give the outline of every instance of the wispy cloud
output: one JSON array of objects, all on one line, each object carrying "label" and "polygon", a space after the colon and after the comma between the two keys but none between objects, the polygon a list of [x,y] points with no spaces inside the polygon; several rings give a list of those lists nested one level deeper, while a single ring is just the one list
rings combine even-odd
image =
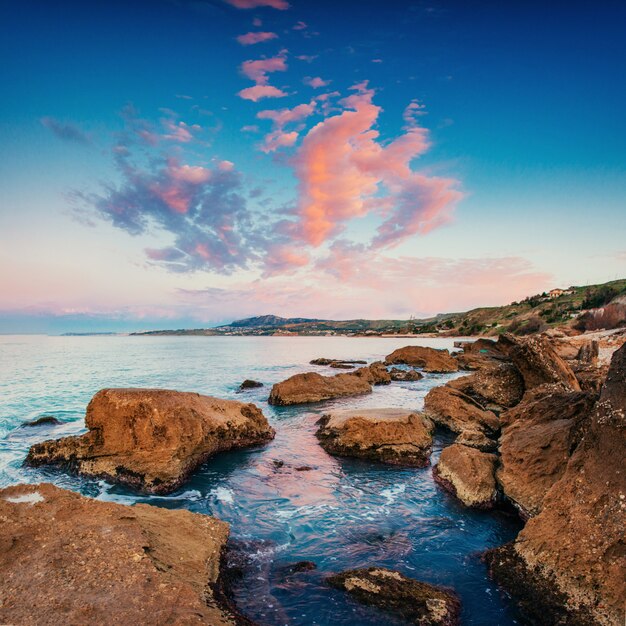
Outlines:
[{"label": "wispy cloud", "polygon": [[66,122],[62,122],[52,117],[47,116],[40,119],[41,124],[52,132],[54,135],[63,140],[85,145],[92,143],[90,137],[75,124]]},{"label": "wispy cloud", "polygon": [[280,10],[287,10],[290,6],[286,0],[224,0],[229,4],[239,9],[251,9],[264,7],[268,7]]},{"label": "wispy cloud", "polygon": [[303,83],[315,89],[327,86],[332,82],[329,80],[324,80],[320,77],[308,77],[308,76],[303,79]]},{"label": "wispy cloud", "polygon": [[246,88],[238,92],[239,97],[250,100],[255,101],[265,98],[274,98],[283,97],[287,95],[284,91],[268,84],[269,80],[268,74],[276,72],[283,72],[287,70],[286,58],[287,50],[282,50],[279,54],[273,57],[244,61],[239,69],[243,75],[255,82],[255,86]]},{"label": "wispy cloud", "polygon": [[240,35],[236,38],[239,43],[246,46],[268,41],[278,38],[278,34],[271,32],[266,32],[261,31],[257,32],[249,32],[245,34]]}]

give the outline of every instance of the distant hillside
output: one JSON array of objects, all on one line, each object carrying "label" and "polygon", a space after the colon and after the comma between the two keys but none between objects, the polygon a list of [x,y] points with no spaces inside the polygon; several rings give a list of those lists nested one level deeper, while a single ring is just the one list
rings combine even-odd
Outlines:
[{"label": "distant hillside", "polygon": [[273,315],[263,315],[235,321],[227,325],[219,328],[259,328],[276,327],[288,325],[324,321],[322,320],[303,318],[284,318]]}]

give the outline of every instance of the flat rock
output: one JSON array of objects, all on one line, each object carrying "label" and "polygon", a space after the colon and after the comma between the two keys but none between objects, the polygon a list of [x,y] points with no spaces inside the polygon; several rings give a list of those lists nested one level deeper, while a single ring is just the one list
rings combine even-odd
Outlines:
[{"label": "flat rock", "polygon": [[491,508],[496,500],[497,490],[495,475],[496,456],[479,450],[475,448],[456,443],[443,449],[438,463],[433,470],[436,478],[443,486],[467,506],[486,509]]},{"label": "flat rock", "polygon": [[399,409],[359,409],[333,412],[322,417],[318,422],[319,428],[316,434],[323,448],[332,455],[362,458],[387,464],[420,467],[428,465],[432,442],[432,434],[433,424],[421,414]]},{"label": "flat rock", "polygon": [[453,626],[459,623],[461,605],[459,599],[452,591],[407,577],[396,571],[380,567],[372,567],[364,569],[350,570],[334,575],[326,579],[331,586],[346,591],[358,601],[364,604],[372,605],[397,616],[409,623],[424,626]]},{"label": "flat rock", "polygon": [[297,374],[273,386],[268,400],[271,405],[289,405],[318,402],[339,397],[371,393],[373,387],[365,378],[352,374],[338,374],[334,376],[323,376],[317,373],[309,373]]},{"label": "flat rock", "polygon": [[437,373],[445,373],[458,371],[459,367],[458,363],[450,354],[448,350],[442,349],[440,350],[428,347],[420,346],[407,346],[396,350],[386,357],[385,363],[389,365],[394,364],[403,364],[421,368],[426,372]]},{"label": "flat rock", "polygon": [[274,437],[274,433],[260,409],[255,405],[205,396],[195,393],[153,389],[105,389],[96,393],[88,405],[85,420],[88,432],[82,435],[47,441],[32,446],[25,461],[32,466],[51,464],[61,466],[84,475],[103,478],[112,482],[121,483],[147,493],[168,493],[179,487],[199,465],[218,452],[265,443]]},{"label": "flat rock", "polygon": [[177,624],[231,626],[245,622],[221,601],[219,590],[220,558],[229,534],[228,524],[216,519],[184,510],[172,510],[140,504],[131,507],[94,500],[49,484],[11,486],[0,491],[0,558],[1,584],[0,624],[63,624],[69,626],[82,626],[86,624],[134,624],[139,626]]}]

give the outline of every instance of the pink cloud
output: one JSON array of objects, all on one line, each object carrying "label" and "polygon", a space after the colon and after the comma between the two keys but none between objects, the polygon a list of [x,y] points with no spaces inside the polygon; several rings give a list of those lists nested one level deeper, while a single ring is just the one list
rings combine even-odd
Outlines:
[{"label": "pink cloud", "polygon": [[257,113],[257,118],[270,120],[273,122],[274,130],[265,136],[264,142],[260,146],[261,151],[267,153],[272,152],[282,147],[290,147],[294,145],[298,137],[298,132],[293,131],[284,133],[283,128],[288,124],[300,121],[314,113],[316,104],[314,100],[309,103],[297,105],[291,109],[264,110]]},{"label": "pink cloud", "polygon": [[306,23],[302,21],[298,21],[292,28],[294,29],[292,30],[303,30],[307,28],[307,24]]},{"label": "pink cloud", "polygon": [[245,61],[241,66],[241,70],[244,75],[258,84],[262,85],[267,84],[268,78],[266,74],[279,71],[286,71],[287,67],[284,53],[274,57],[254,60]]},{"label": "pink cloud", "polygon": [[263,152],[268,153],[273,152],[280,148],[293,146],[296,142],[298,138],[298,131],[285,132],[280,129],[278,129],[266,135],[262,144],[260,144],[259,149]]},{"label": "pink cloud", "polygon": [[239,9],[252,9],[260,7],[268,7],[280,10],[287,10],[290,6],[286,0],[224,0],[229,4]]},{"label": "pink cloud", "polygon": [[240,35],[236,38],[239,43],[243,45],[251,45],[275,39],[279,36],[275,33],[271,32],[249,32],[243,35]]},{"label": "pink cloud", "polygon": [[429,146],[426,129],[416,126],[411,127],[393,141],[384,146],[379,140],[379,133],[374,127],[381,109],[373,103],[374,92],[364,82],[353,87],[355,93],[341,101],[344,110],[338,115],[329,117],[311,129],[304,139],[294,161],[300,194],[297,212],[300,220],[294,226],[295,234],[311,245],[318,246],[328,239],[338,234],[349,220],[374,212],[385,217],[372,243],[377,247],[395,245],[412,234],[428,232],[448,219],[455,203],[462,196],[454,187],[457,181],[441,178],[430,178],[411,169],[412,160],[425,153]]},{"label": "pink cloud", "polygon": [[288,94],[280,89],[269,85],[255,85],[255,86],[246,88],[238,92],[237,95],[243,99],[250,100],[256,102],[265,98],[278,98],[287,96]]},{"label": "pink cloud", "polygon": [[187,125],[184,121],[176,122],[170,119],[162,119],[162,124],[166,131],[166,132],[163,136],[164,139],[183,143],[190,143],[194,138],[193,133],[201,130],[200,126],[196,124],[192,125]]},{"label": "pink cloud", "polygon": [[306,77],[303,79],[303,83],[315,89],[327,86],[330,84],[330,80],[326,81],[319,77]]}]

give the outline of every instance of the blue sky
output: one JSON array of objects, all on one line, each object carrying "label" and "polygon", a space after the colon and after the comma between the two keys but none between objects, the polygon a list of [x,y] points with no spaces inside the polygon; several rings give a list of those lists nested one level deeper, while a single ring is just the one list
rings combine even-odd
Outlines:
[{"label": "blue sky", "polygon": [[[626,115],[626,6],[618,2],[302,2],[279,0],[241,0],[122,2],[25,2],[0,2],[0,79],[5,87],[0,109],[0,332],[44,332],[208,325],[251,314],[272,313],[318,317],[404,317],[506,302],[547,287],[603,281],[624,276],[626,268]],[[279,97],[246,99],[250,89],[271,88]],[[267,40],[245,45],[236,39],[251,33]]]}]

